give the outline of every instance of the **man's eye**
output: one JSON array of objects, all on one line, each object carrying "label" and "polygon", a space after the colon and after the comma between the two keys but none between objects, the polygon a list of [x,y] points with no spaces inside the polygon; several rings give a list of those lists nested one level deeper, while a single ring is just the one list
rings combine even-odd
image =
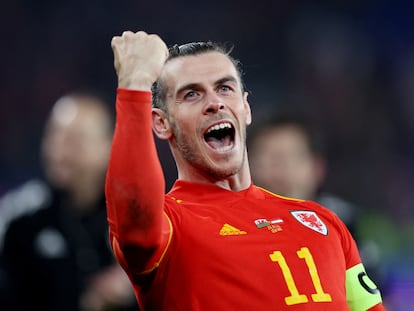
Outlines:
[{"label": "man's eye", "polygon": [[184,97],[187,98],[192,98],[196,96],[198,94],[194,91],[190,91],[186,93]]},{"label": "man's eye", "polygon": [[224,86],[220,86],[219,91],[222,92],[227,92],[231,91],[231,88],[229,86],[223,85]]}]

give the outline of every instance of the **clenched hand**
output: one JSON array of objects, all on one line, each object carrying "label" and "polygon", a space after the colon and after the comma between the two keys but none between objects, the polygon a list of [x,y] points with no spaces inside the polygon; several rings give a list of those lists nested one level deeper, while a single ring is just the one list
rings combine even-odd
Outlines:
[{"label": "clenched hand", "polygon": [[128,89],[150,91],[153,83],[158,79],[165,61],[168,56],[168,48],[162,39],[157,34],[148,34],[144,31],[140,31],[135,33],[130,31],[125,31],[122,35],[113,37],[111,44],[114,55],[114,64],[118,79],[118,87]]}]

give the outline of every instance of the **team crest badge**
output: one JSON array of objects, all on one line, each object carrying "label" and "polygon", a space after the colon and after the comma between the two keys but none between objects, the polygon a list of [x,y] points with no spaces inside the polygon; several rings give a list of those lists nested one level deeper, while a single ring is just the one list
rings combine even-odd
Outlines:
[{"label": "team crest badge", "polygon": [[327,227],[325,224],[314,211],[291,211],[291,213],[297,221],[298,221],[305,226],[321,234],[326,235],[327,235],[328,231]]}]

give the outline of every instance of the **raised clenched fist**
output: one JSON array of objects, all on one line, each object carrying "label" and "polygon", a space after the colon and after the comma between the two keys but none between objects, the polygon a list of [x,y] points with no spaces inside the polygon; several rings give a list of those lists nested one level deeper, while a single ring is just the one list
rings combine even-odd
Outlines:
[{"label": "raised clenched fist", "polygon": [[118,76],[118,87],[122,88],[140,90],[150,90],[152,85],[158,78],[165,61],[168,56],[168,48],[162,39],[157,34],[148,34],[144,31],[140,31],[135,33],[130,31],[125,31],[122,35],[113,37],[111,44],[114,55],[114,63],[116,72]]}]

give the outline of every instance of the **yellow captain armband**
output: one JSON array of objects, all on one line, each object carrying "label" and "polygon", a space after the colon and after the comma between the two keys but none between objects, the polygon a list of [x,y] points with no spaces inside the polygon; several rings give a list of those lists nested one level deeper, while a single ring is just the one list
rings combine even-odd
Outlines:
[{"label": "yellow captain armband", "polygon": [[352,267],[346,271],[346,291],[347,301],[351,311],[365,311],[374,306],[382,302],[380,291],[374,283],[368,276],[362,263],[360,263]]}]

